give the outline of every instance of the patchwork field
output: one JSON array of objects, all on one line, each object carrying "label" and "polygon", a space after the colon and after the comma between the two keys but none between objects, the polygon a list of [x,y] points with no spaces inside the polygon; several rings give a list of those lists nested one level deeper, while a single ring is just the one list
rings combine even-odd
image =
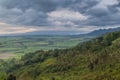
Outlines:
[{"label": "patchwork field", "polygon": [[20,56],[25,54],[26,53],[33,52],[37,50],[43,49],[44,50],[56,49],[60,49],[69,48],[74,46],[81,42],[91,39],[93,37],[90,37],[86,36],[88,37],[72,36],[20,36],[18,37],[0,37],[0,59],[4,59],[12,57],[16,57],[19,58]]}]

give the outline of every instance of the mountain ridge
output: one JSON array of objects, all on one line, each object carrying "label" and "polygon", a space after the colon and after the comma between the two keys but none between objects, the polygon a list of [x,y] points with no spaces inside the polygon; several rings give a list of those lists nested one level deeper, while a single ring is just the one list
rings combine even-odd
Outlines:
[{"label": "mountain ridge", "polygon": [[94,36],[98,36],[108,33],[116,31],[119,31],[120,29],[120,27],[116,28],[112,28],[106,29],[101,29],[95,30],[87,34],[84,35]]},{"label": "mountain ridge", "polygon": [[80,34],[80,32],[78,31],[37,31],[25,33],[19,34],[8,34],[0,35],[1,36],[34,36],[39,35],[37,36],[41,35],[40,36],[42,35],[47,36],[64,36],[68,35],[75,36],[98,36],[108,33],[120,30],[120,27],[115,28],[103,29],[101,29],[95,30],[91,32],[87,33]]}]

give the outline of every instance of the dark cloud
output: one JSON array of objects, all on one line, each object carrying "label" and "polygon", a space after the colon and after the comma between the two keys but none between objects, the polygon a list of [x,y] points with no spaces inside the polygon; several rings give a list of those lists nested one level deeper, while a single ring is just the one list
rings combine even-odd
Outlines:
[{"label": "dark cloud", "polygon": [[[120,0],[116,1],[118,0],[109,0],[114,2],[113,3],[108,0],[1,0],[0,3],[0,21],[3,21],[9,23],[22,25],[35,26],[64,26],[69,27],[73,26],[77,27],[90,26],[105,26],[120,25],[119,20],[120,22]],[[77,16],[80,18],[86,18],[83,20],[79,19],[75,16]],[[74,18],[72,17],[76,17],[76,19]],[[53,12],[54,16],[52,14]],[[70,17],[70,18],[67,17],[71,16]],[[47,15],[50,14],[52,15]],[[56,14],[54,14],[55,12]],[[65,12],[67,13],[64,13]]]},{"label": "dark cloud", "polygon": [[56,4],[55,4],[50,0],[6,0],[2,3],[2,7],[3,6],[9,9],[10,8],[18,8],[24,11],[30,8],[34,8],[33,9],[46,12],[46,11],[50,11],[55,9],[56,8]]},{"label": "dark cloud", "polygon": [[89,10],[87,14],[91,15],[91,16],[87,21],[87,25],[88,25],[91,26],[89,25],[94,26],[100,26],[105,27],[103,26],[107,27],[106,26],[120,25],[119,20],[120,22],[120,17],[119,19],[120,15],[120,3],[119,2],[116,4],[108,5],[97,7],[98,8],[95,7]]}]

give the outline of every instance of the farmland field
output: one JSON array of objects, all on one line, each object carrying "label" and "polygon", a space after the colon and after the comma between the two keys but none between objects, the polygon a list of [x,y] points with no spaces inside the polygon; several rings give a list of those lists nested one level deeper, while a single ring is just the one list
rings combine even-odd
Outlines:
[{"label": "farmland field", "polygon": [[86,36],[88,37],[72,36],[18,36],[20,37],[16,36],[18,37],[0,37],[0,59],[5,59],[5,58],[17,56],[18,57],[25,54],[25,53],[34,52],[34,51],[44,49],[42,50],[58,49],[63,49],[72,47],[76,45],[81,42],[91,39],[91,37]]}]

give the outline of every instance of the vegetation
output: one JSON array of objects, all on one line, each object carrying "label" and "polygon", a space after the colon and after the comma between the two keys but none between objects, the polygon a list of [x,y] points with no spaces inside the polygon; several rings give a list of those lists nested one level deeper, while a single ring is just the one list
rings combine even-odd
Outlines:
[{"label": "vegetation", "polygon": [[[87,37],[71,36],[15,36],[11,37],[0,37],[0,59],[11,58],[15,57],[20,58],[20,56],[21,56],[25,54],[30,52],[34,52],[41,49],[45,50],[56,49],[63,49],[72,47],[76,45],[81,42],[91,39],[91,37]],[[5,56],[6,55],[8,56]]]},{"label": "vegetation", "polygon": [[[81,43],[76,46],[72,48],[66,49],[58,49],[45,51],[41,50],[27,54],[26,54],[19,60],[13,59],[6,62],[1,60],[1,64],[0,69],[1,72],[7,72],[5,73],[13,72],[17,76],[17,80],[120,80],[120,32],[114,32],[105,35],[86,42]],[[6,75],[5,74],[1,74],[0,79],[3,80],[3,79]]]}]

